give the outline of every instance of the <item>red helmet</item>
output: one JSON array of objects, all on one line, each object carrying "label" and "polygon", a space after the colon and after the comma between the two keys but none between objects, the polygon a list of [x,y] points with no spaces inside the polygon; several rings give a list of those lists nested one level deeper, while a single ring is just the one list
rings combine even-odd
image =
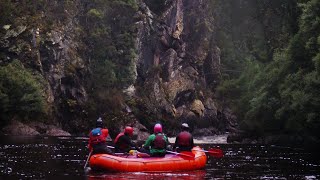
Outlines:
[{"label": "red helmet", "polygon": [[124,133],[129,135],[130,136],[134,135],[133,134],[133,128],[129,126],[128,126],[126,127],[125,128]]},{"label": "red helmet", "polygon": [[154,128],[154,133],[158,133],[162,132],[162,128],[161,123],[160,125],[159,123],[155,125]]}]

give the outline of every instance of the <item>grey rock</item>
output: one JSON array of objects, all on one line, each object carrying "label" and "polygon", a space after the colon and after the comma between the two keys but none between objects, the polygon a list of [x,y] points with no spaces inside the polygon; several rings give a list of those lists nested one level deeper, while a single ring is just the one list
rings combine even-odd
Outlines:
[{"label": "grey rock", "polygon": [[7,39],[12,37],[16,37],[25,31],[27,27],[25,26],[19,26],[16,28],[7,30],[7,31],[4,37],[3,38],[3,39]]},{"label": "grey rock", "polygon": [[19,121],[15,120],[12,120],[9,125],[5,126],[2,130],[3,133],[7,135],[20,136],[29,136],[40,135],[40,133],[33,128],[29,127],[29,126],[24,124]]}]

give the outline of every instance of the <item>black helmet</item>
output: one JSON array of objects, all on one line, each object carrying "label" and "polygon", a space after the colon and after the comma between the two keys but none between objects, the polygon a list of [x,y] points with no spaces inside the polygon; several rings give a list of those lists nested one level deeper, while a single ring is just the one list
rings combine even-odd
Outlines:
[{"label": "black helmet", "polygon": [[102,128],[103,126],[103,122],[101,118],[102,117],[99,117],[96,122],[96,127],[98,127]]}]

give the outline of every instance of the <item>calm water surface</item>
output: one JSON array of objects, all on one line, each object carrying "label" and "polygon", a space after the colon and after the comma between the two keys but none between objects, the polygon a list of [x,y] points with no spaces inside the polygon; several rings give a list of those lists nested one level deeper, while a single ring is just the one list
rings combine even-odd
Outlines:
[{"label": "calm water surface", "polygon": [[189,172],[167,173],[104,173],[90,172],[86,173],[83,168],[85,163],[88,152],[86,148],[87,142],[87,138],[77,137],[1,137],[0,144],[0,179],[320,179],[320,159],[318,155],[319,152],[297,148],[274,146],[234,144],[200,144],[204,149],[219,147],[224,151],[225,155],[222,159],[217,159],[210,156],[204,170],[193,171]]}]

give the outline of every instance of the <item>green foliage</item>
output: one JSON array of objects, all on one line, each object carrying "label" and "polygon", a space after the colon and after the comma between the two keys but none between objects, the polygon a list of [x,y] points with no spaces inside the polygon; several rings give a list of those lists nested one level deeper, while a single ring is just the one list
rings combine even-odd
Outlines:
[{"label": "green foliage", "polygon": [[90,9],[87,14],[87,16],[93,20],[97,19],[98,20],[103,18],[103,15],[99,10],[95,9]]},{"label": "green foliage", "polygon": [[10,1],[12,0],[3,0],[1,1],[0,2],[0,23],[1,27],[6,24],[10,24],[11,22],[11,21],[10,17],[14,9],[14,4]]},{"label": "green foliage", "polygon": [[0,111],[2,123],[6,122],[14,117],[19,117],[19,119],[27,120],[34,119],[38,118],[46,113],[46,102],[42,92],[42,89],[40,85],[32,74],[24,68],[20,61],[16,60],[6,66],[0,67]]},{"label": "green foliage", "polygon": [[93,61],[93,63],[91,65],[91,69],[95,70],[92,75],[92,79],[94,80],[92,86],[95,86],[97,91],[98,90],[108,89],[114,86],[114,85],[117,80],[116,75],[114,71],[115,68],[113,63],[108,60],[103,60],[101,61]]},{"label": "green foliage", "polygon": [[261,62],[271,62],[273,54],[278,48],[286,48],[288,40],[296,30],[297,25],[296,20],[297,16],[296,5],[296,1],[275,1],[263,0],[259,1],[255,0],[235,0],[231,1],[213,0],[208,2],[210,9],[212,9],[211,13],[214,18],[215,28],[215,38],[217,39],[217,43],[221,50],[221,56],[224,76],[234,78],[239,77],[238,71],[244,68],[243,63],[246,59],[250,59]]},{"label": "green foliage", "polygon": [[135,44],[135,32],[130,31],[134,25],[134,21],[132,18],[135,13],[136,4],[132,1],[126,0],[121,1],[95,1],[94,8],[89,9],[87,15],[88,18],[96,17],[95,21],[88,21],[84,24],[87,29],[88,36],[87,40],[90,45],[92,50],[90,54],[93,60],[91,66],[91,70],[93,75],[89,80],[91,83],[93,89],[109,87],[121,87],[126,86],[133,82],[134,74],[133,62],[136,56],[134,48]]},{"label": "green foliage", "polygon": [[[320,84],[319,68],[320,46],[319,40],[320,24],[320,2],[316,0],[310,1],[302,1],[298,4],[302,11],[296,9],[289,1],[281,1],[285,6],[290,16],[287,16],[284,26],[289,27],[298,27],[292,36],[281,36],[285,42],[290,42],[285,47],[283,42],[270,41],[272,53],[272,58],[266,56],[261,59],[268,58],[267,63],[258,63],[259,59],[254,54],[254,48],[249,48],[249,52],[253,55],[252,60],[245,64],[244,68],[239,78],[227,80],[218,88],[219,94],[231,105],[242,121],[240,126],[245,130],[250,131],[262,136],[267,133],[283,133],[298,134],[320,138],[320,134],[316,131],[320,128],[320,96],[319,92]],[[266,7],[261,7],[264,12],[274,12],[278,7],[265,3]],[[267,23],[270,17],[266,14],[261,14],[260,19]],[[276,33],[283,34],[282,29],[269,29]],[[260,41],[252,41],[253,45],[259,47]],[[271,40],[280,36],[270,34],[273,36],[267,37]],[[295,22],[296,16],[300,11],[299,20]],[[296,26],[292,23],[296,22]],[[277,27],[277,25],[272,26]]]},{"label": "green foliage", "polygon": [[42,30],[46,30],[51,29],[54,21],[62,22],[66,21],[68,16],[76,7],[75,2],[68,0],[62,1],[58,3],[56,1],[40,0],[35,0],[37,1],[31,0],[15,1],[7,0],[0,0],[0,34],[2,29],[3,25],[22,26],[20,25],[26,26],[31,29],[34,28],[39,28]]},{"label": "green foliage", "polygon": [[[90,0],[88,8],[83,21],[82,24],[87,34],[85,40],[89,46],[90,68],[91,75],[87,77],[87,89],[89,89],[89,96],[93,101],[90,103],[92,112],[103,113],[100,106],[103,104],[102,108],[106,111],[108,111],[106,107],[114,104],[114,100],[108,100],[113,98],[112,92],[118,92],[111,89],[117,89],[119,90],[133,83],[135,79],[135,71],[134,62],[136,58],[135,41],[137,31],[135,29],[135,19],[133,18],[138,8],[136,2],[132,0],[114,0],[106,1],[98,0],[92,1]],[[106,106],[105,102],[110,102],[110,104]]]}]

